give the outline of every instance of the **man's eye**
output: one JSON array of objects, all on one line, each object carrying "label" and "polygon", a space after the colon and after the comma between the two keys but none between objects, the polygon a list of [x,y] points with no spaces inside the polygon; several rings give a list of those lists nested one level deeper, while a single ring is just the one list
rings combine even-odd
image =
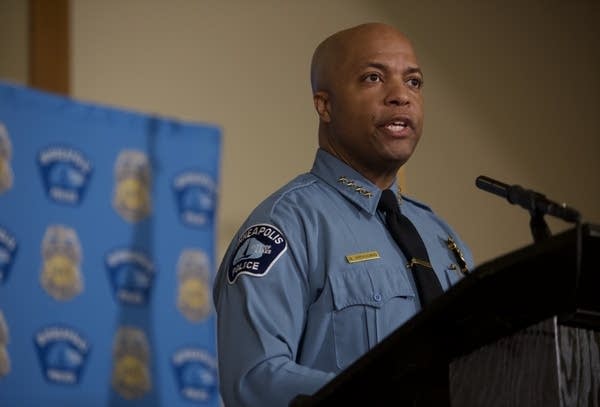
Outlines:
[{"label": "man's eye", "polygon": [[410,86],[414,88],[419,89],[423,86],[423,80],[419,78],[410,78],[407,82],[409,85]]},{"label": "man's eye", "polygon": [[364,79],[367,82],[377,82],[381,81],[381,79],[380,75],[375,73],[371,73],[371,74],[366,75]]}]

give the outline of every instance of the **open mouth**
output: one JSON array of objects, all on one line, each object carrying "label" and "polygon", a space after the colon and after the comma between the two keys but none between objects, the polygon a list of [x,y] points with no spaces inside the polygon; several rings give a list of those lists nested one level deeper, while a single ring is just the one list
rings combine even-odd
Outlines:
[{"label": "open mouth", "polygon": [[379,127],[388,134],[394,137],[405,137],[410,135],[412,129],[414,129],[413,123],[409,117],[403,115],[390,118],[382,121]]},{"label": "open mouth", "polygon": [[387,129],[393,132],[397,132],[402,130],[409,126],[408,125],[407,121],[401,120],[397,120],[399,121],[395,121],[391,122],[384,126]]}]

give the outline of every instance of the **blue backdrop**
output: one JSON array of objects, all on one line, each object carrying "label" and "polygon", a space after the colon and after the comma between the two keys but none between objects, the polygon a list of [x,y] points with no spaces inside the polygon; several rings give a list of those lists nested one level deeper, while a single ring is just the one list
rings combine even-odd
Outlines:
[{"label": "blue backdrop", "polygon": [[215,233],[221,134],[217,126],[187,123],[85,103],[0,82],[0,406],[219,406],[216,372],[215,320],[211,297],[211,286],[215,270]]}]

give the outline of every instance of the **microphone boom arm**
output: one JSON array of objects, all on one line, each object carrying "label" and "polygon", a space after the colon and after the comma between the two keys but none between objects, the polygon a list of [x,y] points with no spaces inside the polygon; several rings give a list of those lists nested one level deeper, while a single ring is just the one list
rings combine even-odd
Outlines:
[{"label": "microphone boom arm", "polygon": [[523,188],[519,185],[509,185],[482,175],[476,178],[476,186],[483,190],[507,199],[509,203],[518,205],[529,211],[531,217],[530,226],[535,242],[543,240],[551,235],[548,227],[544,219],[544,215],[548,214],[568,222],[580,224],[581,216],[576,209],[569,207],[565,204],[559,204],[549,199],[544,195],[535,191]]}]

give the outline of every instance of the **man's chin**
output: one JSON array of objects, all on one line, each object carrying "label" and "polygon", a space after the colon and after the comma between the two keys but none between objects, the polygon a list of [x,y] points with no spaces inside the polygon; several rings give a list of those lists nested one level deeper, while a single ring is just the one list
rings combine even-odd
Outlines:
[{"label": "man's chin", "polygon": [[413,155],[414,149],[407,150],[405,149],[401,151],[396,151],[392,152],[388,155],[389,159],[387,160],[390,164],[398,169],[402,166],[406,164]]}]

